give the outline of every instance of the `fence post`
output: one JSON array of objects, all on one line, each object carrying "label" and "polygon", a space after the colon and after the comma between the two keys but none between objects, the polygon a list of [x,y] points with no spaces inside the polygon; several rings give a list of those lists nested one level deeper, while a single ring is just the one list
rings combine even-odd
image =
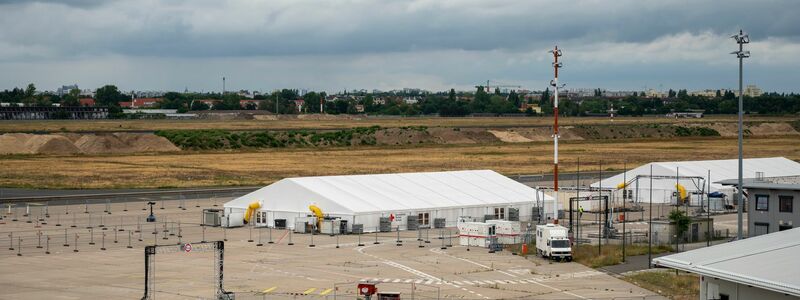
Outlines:
[{"label": "fence post", "polygon": [[258,244],[257,242],[256,246],[263,246],[262,239],[262,228],[259,228],[258,231]]},{"label": "fence post", "polygon": [[132,231],[128,231],[129,235],[128,233],[128,243],[127,248],[132,248],[131,241],[132,235]]},{"label": "fence post", "polygon": [[105,239],[106,233],[104,232],[102,232],[101,244],[101,248],[100,249],[104,251],[106,250],[105,245]]},{"label": "fence post", "polygon": [[272,237],[272,227],[268,227],[268,237],[269,239],[268,244],[272,244],[274,243]]},{"label": "fence post", "polygon": [[50,254],[49,248],[49,244],[50,238],[48,234],[46,237],[46,249],[45,254]]},{"label": "fence post", "polygon": [[18,250],[17,256],[22,256],[21,251],[22,247],[21,244],[22,240],[21,237],[18,237],[18,246],[17,250]]},{"label": "fence post", "polygon": [[73,252],[79,252],[78,247],[78,237],[79,237],[77,233],[75,235],[74,244],[74,248]]},{"label": "fence post", "polygon": [[294,245],[294,243],[292,241],[292,237],[293,233],[290,229],[289,232],[289,241],[287,245]]},{"label": "fence post", "polygon": [[37,240],[38,238],[37,246],[36,248],[40,249],[42,248],[41,244],[41,241],[42,233],[40,229],[37,233]]},{"label": "fence post", "polygon": [[11,251],[15,250],[14,249],[13,244],[13,232],[10,232],[8,236],[9,236],[9,248],[7,248]]},{"label": "fence post", "polygon": [[64,232],[64,242],[63,246],[65,247],[69,247],[70,246],[68,242],[68,232],[66,231],[68,231],[65,227]]},{"label": "fence post", "polygon": [[115,228],[114,233],[114,243],[118,243],[118,231],[115,229],[117,229],[115,226],[114,230]]},{"label": "fence post", "polygon": [[93,240],[93,228],[89,228],[90,234],[90,240],[89,245],[95,245],[94,241]]}]

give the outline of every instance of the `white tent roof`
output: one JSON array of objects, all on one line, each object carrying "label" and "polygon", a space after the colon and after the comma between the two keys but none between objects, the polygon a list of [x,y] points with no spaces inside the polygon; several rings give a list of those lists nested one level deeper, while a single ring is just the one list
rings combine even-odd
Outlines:
[{"label": "white tent roof", "polygon": [[682,270],[706,276],[718,278],[741,284],[753,286],[795,296],[800,296],[800,259],[796,258],[800,250],[800,228],[758,236],[746,239],[657,258],[653,259],[656,265]]},{"label": "white tent roof", "polygon": [[[278,211],[307,211],[310,204],[316,204],[327,213],[350,214],[371,212],[495,205],[509,204],[525,202],[529,203],[535,200],[535,190],[500,174],[490,170],[471,170],[467,171],[433,172],[332,176],[287,178],[226,203],[225,207],[245,208],[254,201],[261,201],[263,209]],[[547,201],[553,197],[545,196]]]},{"label": "white tent roof", "polygon": [[[626,176],[628,181],[639,175],[650,176],[650,166],[653,165],[653,176],[676,176],[676,170],[681,178],[695,176],[702,177],[708,180],[708,172],[711,171],[711,191],[722,189],[723,186],[714,182],[727,179],[738,178],[738,159],[724,160],[687,161],[667,162],[653,162],[614,176],[592,184],[591,187],[599,187],[601,182],[603,188],[614,188],[622,182]],[[771,158],[752,158],[743,160],[743,177],[755,177],[755,172],[763,172],[766,177],[800,175],[800,163],[781,157],[773,157]],[[652,188],[674,189],[675,179],[654,180]],[[682,179],[681,184],[688,190],[699,190],[691,181]],[[639,179],[639,188],[649,187],[649,178],[645,177]]]}]

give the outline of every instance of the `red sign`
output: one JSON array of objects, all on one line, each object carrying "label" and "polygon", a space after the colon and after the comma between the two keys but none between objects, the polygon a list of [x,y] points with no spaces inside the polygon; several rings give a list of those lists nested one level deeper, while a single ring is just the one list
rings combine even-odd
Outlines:
[{"label": "red sign", "polygon": [[392,223],[395,219],[395,218],[394,214],[390,214],[390,221],[392,221]]},{"label": "red sign", "polygon": [[192,245],[188,243],[184,245],[183,250],[188,253],[192,251]]}]

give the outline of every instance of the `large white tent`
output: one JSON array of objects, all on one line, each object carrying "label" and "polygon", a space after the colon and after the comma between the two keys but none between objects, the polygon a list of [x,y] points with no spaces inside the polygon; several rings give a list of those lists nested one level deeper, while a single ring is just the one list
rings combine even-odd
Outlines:
[{"label": "large white tent", "polygon": [[276,219],[286,220],[286,227],[293,228],[296,220],[307,220],[310,214],[309,205],[317,205],[326,216],[341,218],[351,224],[363,224],[365,232],[376,231],[380,217],[394,217],[393,227],[406,228],[403,216],[426,214],[431,225],[434,218],[445,218],[448,226],[454,226],[460,216],[468,216],[481,219],[486,215],[496,215],[507,220],[510,207],[518,210],[520,220],[530,219],[534,207],[546,200],[552,205],[552,198],[540,193],[534,189],[490,170],[380,174],[286,178],[224,204],[226,216],[243,215],[244,210],[253,202],[259,202],[261,206],[256,213],[255,226],[273,226]]},{"label": "large white tent", "polygon": [[[629,184],[626,189],[630,192],[629,201],[636,202],[648,203],[650,195],[650,169],[652,165],[653,182],[653,203],[670,203],[675,201],[674,193],[676,189],[676,178],[689,194],[720,192],[731,198],[734,192],[733,188],[714,183],[721,180],[738,178],[738,160],[733,158],[728,160],[682,161],[670,162],[653,162],[591,184],[592,188],[601,188],[614,191],[613,195],[621,199],[621,190],[617,191],[617,187],[626,180]],[[748,178],[756,177],[757,173],[761,172],[764,177],[800,175],[800,163],[791,160],[783,157],[772,157],[770,158],[751,158],[743,160],[743,177]],[[636,175],[643,175],[636,180]]]}]

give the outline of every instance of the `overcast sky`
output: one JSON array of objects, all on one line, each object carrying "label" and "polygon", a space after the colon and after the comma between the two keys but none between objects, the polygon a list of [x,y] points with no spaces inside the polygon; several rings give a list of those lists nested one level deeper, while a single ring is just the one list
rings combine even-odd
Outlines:
[{"label": "overcast sky", "polygon": [[604,88],[614,90],[736,88],[738,62],[730,53],[738,48],[730,36],[742,27],[751,35],[752,43],[746,46],[753,56],[745,62],[745,81],[771,91],[800,91],[800,0],[656,1],[626,0],[603,1],[513,0],[364,0],[272,0],[268,1],[180,0],[122,0],[30,1],[0,0],[0,90],[35,83],[39,89],[53,90],[63,84],[77,83],[84,89],[113,83],[124,90],[169,90],[218,91],[222,89],[221,77],[226,76],[228,89],[270,90],[281,87],[317,90],[421,88],[433,90],[467,89],[488,79],[536,90],[544,89],[553,75],[548,50],[557,44],[564,52],[560,81],[574,88]]}]

